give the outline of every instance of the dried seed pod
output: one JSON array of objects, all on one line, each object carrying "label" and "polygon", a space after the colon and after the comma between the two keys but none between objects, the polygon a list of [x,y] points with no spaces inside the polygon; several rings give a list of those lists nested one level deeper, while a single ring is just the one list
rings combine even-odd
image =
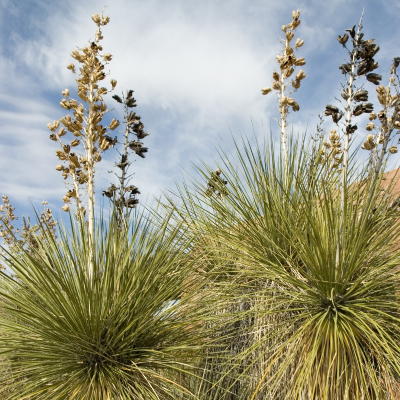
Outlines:
[{"label": "dried seed pod", "polygon": [[395,121],[393,124],[393,125],[396,129],[400,129],[400,121]]},{"label": "dried seed pod", "polygon": [[331,147],[331,143],[327,142],[329,141],[324,141],[323,145],[328,149],[332,148]]},{"label": "dried seed pod", "polygon": [[54,168],[58,171],[63,171],[64,170],[64,166],[60,164],[59,164]]},{"label": "dried seed pod", "polygon": [[101,20],[99,14],[97,13],[93,14],[92,13],[91,17],[93,21],[97,24],[100,24]]},{"label": "dried seed pod", "polygon": [[297,38],[296,43],[295,41],[295,45],[296,49],[297,49],[303,46],[304,42],[304,40],[300,40],[300,38]]},{"label": "dried seed pod", "polygon": [[370,112],[369,120],[371,121],[376,119],[377,117],[377,116],[373,111],[371,114]]},{"label": "dried seed pod", "polygon": [[61,99],[63,100],[59,103],[61,107],[67,110],[70,110],[71,109],[71,105],[70,104],[66,99]]},{"label": "dried seed pod", "polygon": [[93,159],[95,162],[99,162],[103,159],[102,158],[98,152],[97,152],[93,154]]},{"label": "dried seed pod", "polygon": [[376,146],[373,142],[365,141],[361,147],[362,149],[367,150],[369,151],[374,149]]},{"label": "dried seed pod", "polygon": [[293,69],[292,67],[288,69],[284,72],[285,78],[289,78],[293,73],[294,71],[294,67]]},{"label": "dried seed pod", "polygon": [[66,156],[62,150],[56,150],[55,153],[57,157],[61,160],[66,160]]},{"label": "dried seed pod", "polygon": [[280,82],[274,81],[272,85],[272,88],[275,90],[279,90],[281,89],[281,85]]},{"label": "dried seed pod", "polygon": [[342,74],[346,74],[351,72],[351,68],[352,68],[351,64],[343,64],[339,66],[339,68],[342,72]]},{"label": "dried seed pod", "polygon": [[299,89],[301,84],[302,83],[298,80],[293,80],[292,83],[293,88],[295,89]]},{"label": "dried seed pod", "polygon": [[325,112],[325,116],[334,115],[332,114],[340,113],[340,112],[339,108],[330,104],[329,103],[326,107]]},{"label": "dried seed pod", "polygon": [[62,95],[66,97],[69,97],[70,94],[69,89],[64,89],[66,90],[62,91]]},{"label": "dried seed pod", "polygon": [[349,134],[353,134],[358,128],[358,126],[356,125],[352,125],[350,124],[346,126],[346,133]]},{"label": "dried seed pod", "polygon": [[300,108],[298,103],[296,102],[295,101],[292,107],[292,110],[295,112],[299,111]]},{"label": "dried seed pod", "polygon": [[340,45],[341,43],[344,47],[347,42],[349,38],[349,35],[348,34],[344,34],[343,36],[338,35],[337,40],[339,41]]},{"label": "dried seed pod", "polygon": [[137,106],[136,101],[134,98],[129,98],[131,99],[128,99],[125,103],[127,107],[132,108]]},{"label": "dried seed pod", "polygon": [[112,90],[114,90],[114,88],[115,88],[117,84],[117,80],[113,79],[111,79],[110,82],[112,86]]},{"label": "dried seed pod", "polygon": [[50,134],[50,136],[49,136],[52,141],[57,141],[58,139],[57,140],[57,135],[55,134]]},{"label": "dried seed pod", "polygon": [[371,122],[366,125],[366,130],[368,131],[372,131],[375,127],[374,123]]},{"label": "dried seed pod", "polygon": [[344,31],[349,32],[350,35],[354,40],[355,36],[355,25],[352,25],[354,26],[350,29],[347,29]]},{"label": "dried seed pod", "polygon": [[113,56],[109,53],[105,53],[103,56],[103,59],[106,61],[111,61],[112,57]]},{"label": "dried seed pod", "polygon": [[354,95],[353,97],[354,101],[358,102],[361,101],[368,101],[368,91],[364,90],[358,90]]},{"label": "dried seed pod", "polygon": [[394,75],[396,74],[396,70],[397,68],[400,64],[400,57],[394,57],[393,63],[390,70],[390,74],[394,74]]},{"label": "dried seed pod", "polygon": [[370,82],[376,85],[379,85],[380,81],[381,79],[382,81],[382,76],[378,74],[374,73],[370,73],[366,75],[366,79]]},{"label": "dried seed pod", "polygon": [[394,154],[398,152],[398,150],[396,146],[391,146],[388,150],[390,154]]},{"label": "dried seed pod", "polygon": [[280,76],[278,72],[274,71],[272,77],[273,75],[273,79],[276,81],[279,81],[280,80]]},{"label": "dried seed pod", "polygon": [[266,95],[272,91],[273,90],[269,87],[266,87],[261,89],[262,95]]},{"label": "dried seed pod", "polygon": [[76,71],[75,72],[75,67],[73,63],[69,63],[67,66],[67,69],[71,70],[74,74]]},{"label": "dried seed pod", "polygon": [[67,204],[65,204],[62,208],[62,210],[66,212],[70,211],[70,206]]},{"label": "dried seed pod", "polygon": [[301,66],[306,64],[306,62],[304,58],[302,57],[303,58],[299,58],[295,60],[294,64],[297,66]]},{"label": "dried seed pod", "polygon": [[80,143],[81,142],[77,139],[75,139],[71,142],[70,146],[71,144],[71,147],[75,147],[79,145]]},{"label": "dried seed pod", "polygon": [[64,203],[70,203],[71,201],[69,197],[68,196],[64,196],[62,199]]},{"label": "dried seed pod", "polygon": [[297,73],[296,78],[296,80],[300,80],[299,81],[303,80],[306,76],[306,75],[303,70],[301,70]]},{"label": "dried seed pod", "polygon": [[57,129],[50,123],[48,123],[47,126],[50,131],[54,131]]},{"label": "dried seed pod", "polygon": [[295,11],[294,9],[292,12],[292,16],[293,20],[297,20],[299,18],[300,14],[300,10]]},{"label": "dried seed pod", "polygon": [[113,95],[112,98],[117,101],[117,102],[122,103],[122,101],[121,97],[117,95]]},{"label": "dried seed pod", "polygon": [[335,124],[337,124],[339,122],[343,115],[340,111],[339,113],[332,114],[332,119]]},{"label": "dried seed pod", "polygon": [[344,89],[343,91],[342,89],[341,97],[345,100],[347,101],[349,97],[348,90],[349,89]]},{"label": "dried seed pod", "polygon": [[71,190],[69,190],[66,195],[67,197],[72,198],[76,198],[77,194],[75,189]]},{"label": "dried seed pod", "polygon": [[64,136],[67,132],[65,128],[63,126],[62,129],[61,127],[57,133],[58,136],[60,137]]},{"label": "dried seed pod", "polygon": [[113,119],[110,124],[110,128],[111,130],[115,130],[119,125],[119,121],[118,121],[115,119]]},{"label": "dried seed pod", "polygon": [[286,31],[285,33],[287,41],[289,42],[294,38],[294,34],[293,32],[289,30],[290,31]]}]

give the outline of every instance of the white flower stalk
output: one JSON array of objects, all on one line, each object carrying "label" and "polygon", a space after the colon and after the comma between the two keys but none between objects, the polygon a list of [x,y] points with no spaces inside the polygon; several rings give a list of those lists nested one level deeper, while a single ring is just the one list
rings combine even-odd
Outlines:
[{"label": "white flower stalk", "polygon": [[[80,100],[70,99],[70,91],[66,88],[62,93],[64,97],[60,103],[61,107],[72,112],[73,116],[68,115],[47,125],[51,132],[50,139],[60,143],[61,149],[56,150],[56,155],[65,164],[58,164],[55,169],[60,171],[65,179],[72,178],[72,188],[63,198],[65,205],[61,208],[66,212],[70,211],[72,198],[76,204],[76,213],[79,218],[84,218],[87,210],[89,235],[88,233],[90,257],[89,275],[92,276],[94,263],[93,252],[95,187],[95,164],[101,161],[101,153],[114,146],[118,139],[106,135],[111,130],[115,130],[119,124],[118,120],[113,119],[109,127],[101,125],[104,115],[109,111],[102,97],[109,92],[107,88],[99,86],[106,76],[104,68],[112,58],[111,53],[104,53],[100,42],[103,38],[101,28],[110,21],[109,17],[95,13],[91,16],[97,27],[97,31],[95,35],[95,40],[84,47],[73,51],[71,55],[80,65],[77,80],[77,93]],[[62,137],[66,135],[68,130],[74,137],[68,145]],[[77,69],[74,64],[70,63],[66,67],[75,74]],[[83,190],[87,195],[87,208],[83,204]],[[111,91],[115,88],[117,82],[113,79],[111,83]],[[57,132],[60,122],[64,126]]]},{"label": "white flower stalk", "polygon": [[[299,89],[302,81],[307,75],[301,69],[294,78],[289,79],[293,74],[296,67],[302,66],[306,63],[304,58],[297,58],[294,54],[294,50],[298,50],[304,44],[304,40],[297,39],[292,47],[292,42],[294,38],[294,30],[299,26],[301,21],[299,20],[300,10],[292,11],[292,23],[282,26],[282,30],[285,34],[285,39],[280,40],[283,46],[281,53],[276,56],[279,67],[280,73],[276,71],[273,74],[273,80],[272,88],[266,87],[261,89],[262,94],[266,95],[274,89],[278,96],[279,110],[281,118],[278,122],[280,126],[282,146],[284,157],[284,166],[286,172],[288,167],[287,162],[287,118],[291,108],[295,112],[300,110],[299,104],[289,96]],[[287,92],[287,88],[291,83],[292,89]]]}]

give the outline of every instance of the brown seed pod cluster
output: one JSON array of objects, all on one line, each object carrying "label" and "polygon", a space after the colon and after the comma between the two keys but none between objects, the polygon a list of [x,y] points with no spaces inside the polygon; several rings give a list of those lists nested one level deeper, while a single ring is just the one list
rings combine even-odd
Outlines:
[{"label": "brown seed pod cluster", "polygon": [[341,162],[342,154],[342,145],[340,139],[340,137],[335,129],[332,129],[330,133],[328,141],[324,141],[323,146],[320,151],[320,163],[325,163],[328,159],[329,163],[329,167],[332,169],[338,168]]},{"label": "brown seed pod cluster", "polygon": [[[109,17],[96,13],[91,16],[97,27],[97,31],[95,35],[95,40],[82,48],[75,49],[71,55],[78,63],[77,68],[72,62],[66,67],[74,73],[78,73],[77,84],[77,90],[78,100],[71,98],[69,89],[65,89],[62,93],[64,97],[60,103],[60,107],[72,112],[47,126],[51,132],[50,139],[59,142],[61,148],[56,151],[56,155],[62,163],[58,164],[55,169],[61,172],[64,179],[72,178],[72,187],[63,198],[65,205],[61,208],[65,211],[69,211],[72,198],[77,204],[77,215],[84,215],[86,210],[82,202],[82,184],[88,195],[88,207],[90,216],[94,202],[94,180],[95,164],[102,160],[101,154],[112,147],[117,143],[117,138],[108,136],[108,132],[115,130],[120,125],[117,120],[113,119],[109,126],[104,126],[102,122],[104,115],[109,111],[103,99],[109,90],[101,84],[106,77],[105,66],[111,61],[112,57],[110,53],[103,52],[103,48],[100,42],[103,38],[101,28],[109,23]],[[64,137],[69,131],[74,136],[70,142],[66,142]],[[111,79],[111,91],[117,84],[116,80]],[[79,152],[80,148],[84,152]],[[60,129],[60,123],[63,125]]]},{"label": "brown seed pod cluster", "polygon": [[[303,70],[299,70],[297,74],[292,78],[295,68],[305,65],[306,61],[303,57],[297,58],[294,53],[305,43],[298,37],[293,45],[295,29],[300,25],[300,10],[292,11],[292,21],[287,25],[282,25],[282,30],[285,34],[285,39],[281,39],[282,49],[281,53],[276,56],[279,70],[273,72],[273,80],[272,87],[266,87],[261,89],[262,94],[266,95],[273,90],[277,93],[278,97],[279,109],[281,119],[279,123],[281,128],[282,142],[285,159],[285,165],[287,160],[286,139],[286,131],[287,119],[290,109],[295,112],[300,110],[299,104],[289,96],[301,87],[301,82],[306,76]],[[287,94],[286,89],[291,84],[291,88]]]},{"label": "brown seed pod cluster", "polygon": [[222,178],[221,174],[222,174],[221,170],[218,168],[216,171],[211,173],[211,176],[207,185],[207,189],[205,193],[209,198],[213,195],[214,195],[218,198],[222,198],[228,196],[229,192],[226,186],[227,186],[228,182]]},{"label": "brown seed pod cluster", "polygon": [[20,248],[24,248],[28,251],[38,251],[38,237],[44,235],[46,238],[46,232],[49,232],[54,239],[57,239],[56,234],[56,230],[57,222],[54,220],[52,212],[48,207],[46,209],[47,201],[42,202],[44,209],[41,214],[39,220],[39,224],[32,225],[29,218],[22,217],[23,222],[20,230],[13,225],[13,221],[18,220],[18,217],[14,214],[15,208],[11,204],[8,197],[2,194],[2,200],[3,204],[0,205],[0,236],[8,247],[18,250]]},{"label": "brown seed pod cluster", "polygon": [[[121,172],[115,174],[119,182],[119,188],[113,184],[102,193],[112,200],[116,206],[121,216],[124,212],[124,208],[130,209],[135,208],[139,201],[136,196],[141,193],[136,186],[130,184],[130,175],[128,175],[128,170],[131,164],[129,160],[130,150],[140,157],[145,159],[145,153],[148,153],[148,148],[143,146],[142,140],[149,135],[144,129],[144,125],[139,114],[128,109],[136,107],[136,101],[133,96],[133,90],[128,90],[126,95],[122,94],[122,98],[116,94],[112,97],[119,103],[124,104],[125,110],[125,123],[126,125],[123,150],[114,166],[118,168]],[[136,139],[132,140],[130,135],[135,135]]]},{"label": "brown seed pod cluster", "polygon": [[2,200],[3,204],[0,205],[0,236],[8,246],[15,246],[19,243],[15,237],[16,234],[21,232],[13,226],[13,221],[19,219],[14,215],[15,208],[11,205],[8,197],[2,194]]},{"label": "brown seed pod cluster", "polygon": [[371,152],[370,167],[376,169],[380,166],[386,153],[393,154],[398,153],[398,149],[395,144],[389,145],[395,135],[400,133],[400,104],[399,81],[396,71],[400,63],[400,57],[395,57],[390,70],[391,75],[389,79],[389,83],[386,87],[382,85],[376,86],[377,97],[382,109],[376,113],[374,112],[370,113],[369,119],[371,122],[367,123],[366,130],[375,134],[368,134],[365,142],[363,143],[362,148]]}]

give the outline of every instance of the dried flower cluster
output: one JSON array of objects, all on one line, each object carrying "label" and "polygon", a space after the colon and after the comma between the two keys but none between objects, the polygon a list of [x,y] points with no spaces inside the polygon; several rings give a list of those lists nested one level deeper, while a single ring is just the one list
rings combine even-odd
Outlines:
[{"label": "dried flower cluster", "polygon": [[338,167],[341,161],[342,155],[342,145],[340,139],[340,137],[335,129],[332,129],[329,136],[329,140],[323,142],[323,146],[320,151],[320,156],[321,154],[320,161],[322,163],[326,163],[326,161],[329,161],[329,168],[334,169]]},{"label": "dried flower cluster", "polygon": [[[23,221],[21,230],[13,226],[13,221],[18,220],[14,213],[15,209],[11,204],[7,196],[3,195],[2,198],[3,204],[0,205],[0,236],[8,247],[16,249],[19,247],[23,247],[28,251],[37,250],[38,237],[43,235],[43,231],[48,232],[56,239],[56,229],[57,223],[53,218],[52,211],[48,208],[46,208],[47,202],[43,200],[44,209],[40,216],[39,224],[32,225],[29,216],[28,218],[22,217]],[[21,238],[17,239],[17,234]]]},{"label": "dried flower cluster", "polygon": [[[370,163],[370,172],[375,171],[379,171],[386,154],[394,154],[399,151],[396,145],[390,145],[394,135],[400,133],[400,104],[399,79],[396,73],[400,62],[400,57],[395,57],[391,66],[389,82],[388,86],[379,85],[376,89],[378,100],[383,109],[376,113],[372,112],[369,117],[370,122],[366,125],[366,130],[373,133],[367,135],[366,141],[363,143],[362,148],[371,152]],[[376,119],[379,123],[375,124]]]},{"label": "dried flower cluster", "polygon": [[[81,185],[85,187],[88,197],[89,224],[90,228],[94,217],[94,180],[95,164],[101,161],[101,153],[115,145],[116,139],[106,135],[110,130],[114,130],[119,126],[119,122],[113,119],[108,127],[101,124],[104,115],[109,111],[103,100],[103,96],[108,93],[108,89],[101,86],[101,82],[106,78],[105,67],[112,58],[111,53],[104,53],[100,42],[103,38],[101,27],[107,25],[110,20],[109,17],[95,13],[91,16],[97,27],[94,41],[81,49],[74,50],[71,55],[80,64],[79,75],[76,81],[78,86],[77,93],[80,100],[76,100],[70,97],[70,91],[66,88],[62,93],[64,97],[60,103],[61,108],[72,111],[73,117],[69,114],[52,124],[47,124],[51,132],[50,139],[60,143],[62,149],[56,150],[56,154],[63,163],[56,166],[56,170],[61,171],[64,179],[72,178],[72,187],[63,198],[65,204],[62,210],[70,211],[70,203],[74,200],[77,206],[77,215],[81,217],[85,214],[86,210],[82,202],[82,196]],[[73,133],[74,139],[66,144],[63,138],[68,132]],[[67,68],[76,74],[76,66],[71,62]],[[83,154],[79,154],[75,149],[80,146],[84,149]],[[115,88],[117,82],[111,79],[111,91]],[[64,126],[58,130],[60,123]]]},{"label": "dried flower cluster", "polygon": [[[150,134],[144,131],[144,125],[139,114],[128,110],[137,106],[136,101],[133,97],[133,90],[129,90],[125,96],[114,95],[113,98],[119,103],[124,104],[125,110],[125,116],[124,121],[126,125],[122,154],[120,152],[120,158],[114,166],[121,170],[121,174],[115,174],[119,182],[119,188],[113,184],[107,189],[103,191],[103,195],[113,200],[121,216],[125,208],[131,209],[136,207],[139,201],[136,197],[140,193],[137,187],[129,184],[132,175],[128,175],[128,170],[132,162],[129,161],[129,156],[133,153],[129,153],[130,150],[140,157],[145,159],[145,153],[148,153],[148,148],[143,146],[143,142],[139,141],[143,139]],[[135,135],[136,139],[132,141],[130,135]]]},{"label": "dried flower cluster", "polygon": [[[347,178],[347,172],[348,152],[353,133],[358,129],[358,125],[353,123],[353,118],[363,114],[373,112],[373,104],[368,102],[368,91],[362,87],[356,87],[355,82],[358,78],[365,77],[368,82],[378,85],[382,77],[378,74],[371,72],[378,68],[378,64],[373,58],[379,50],[379,46],[374,43],[375,39],[364,40],[362,31],[362,16],[356,32],[356,24],[351,29],[347,29],[345,34],[337,38],[340,44],[347,50],[349,57],[349,62],[338,67],[345,76],[346,83],[342,85],[342,89],[341,96],[345,102],[342,109],[329,104],[325,107],[325,116],[331,116],[333,121],[344,135],[343,156],[341,160],[331,165],[337,168],[341,162],[343,169],[343,187]],[[342,118],[345,114],[345,121],[339,125],[339,122]],[[347,47],[350,38],[351,48]]]},{"label": "dried flower cluster", "polygon": [[211,176],[207,186],[206,195],[210,197],[214,195],[219,198],[223,198],[229,194],[229,192],[226,186],[228,182],[221,177],[221,170],[218,168],[216,171],[211,173]]},{"label": "dried flower cluster", "polygon": [[20,231],[13,226],[13,221],[19,219],[14,215],[15,207],[11,206],[8,196],[2,195],[2,200],[3,204],[0,205],[0,236],[8,246],[12,247],[13,246],[17,246],[18,242],[15,236]]},{"label": "dried flower cluster", "polygon": [[[296,112],[300,109],[299,105],[290,95],[300,88],[301,82],[307,75],[301,70],[291,79],[296,67],[302,66],[306,63],[304,57],[296,58],[293,51],[303,46],[304,40],[297,38],[293,47],[292,42],[294,38],[294,31],[300,24],[300,10],[292,11],[292,22],[287,25],[282,25],[282,30],[285,34],[285,39],[279,40],[283,46],[281,53],[276,56],[279,67],[279,71],[274,71],[272,88],[266,87],[261,89],[262,94],[266,95],[274,89],[278,95],[279,109],[281,119],[279,123],[281,128],[282,144],[285,160],[285,168],[287,165],[287,132],[286,134],[287,119],[290,109]],[[286,90],[290,84],[292,87],[287,94]]]}]

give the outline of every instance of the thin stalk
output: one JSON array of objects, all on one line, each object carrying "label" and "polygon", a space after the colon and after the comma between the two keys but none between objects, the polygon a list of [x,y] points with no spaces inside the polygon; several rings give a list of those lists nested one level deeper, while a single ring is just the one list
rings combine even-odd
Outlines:
[{"label": "thin stalk", "polygon": [[[125,118],[126,124],[125,135],[123,155],[121,159],[122,164],[123,162],[121,177],[119,178],[120,182],[119,195],[119,199],[121,200],[125,198],[125,183],[126,179],[127,171],[126,171],[128,164],[124,164],[128,159],[128,154],[129,136],[128,113],[128,108],[125,104]],[[122,204],[120,208],[119,208],[121,219],[122,221],[123,213],[123,207]],[[121,224],[122,226],[122,222],[120,220]]]},{"label": "thin stalk", "polygon": [[[94,205],[95,201],[94,184],[94,163],[93,159],[94,147],[94,136],[95,138],[94,123],[96,112],[94,108],[94,90],[93,83],[91,80],[89,87],[89,113],[88,118],[86,148],[88,168],[88,180],[87,184],[88,200],[88,230],[89,252],[89,268],[88,275],[91,282],[94,272]],[[91,69],[91,74],[95,73],[93,63]],[[100,32],[100,24],[98,24],[98,32]],[[99,40],[95,40],[96,45],[98,44]]]},{"label": "thin stalk", "polygon": [[[284,173],[285,179],[286,183],[286,178],[288,171],[288,166],[287,143],[286,124],[287,112],[286,105],[284,106],[281,105],[280,109],[281,119],[281,134],[282,146],[284,157],[284,167],[285,171]],[[285,88],[286,90],[285,80],[286,76],[284,71],[282,71],[280,79],[281,87],[281,99],[285,98]],[[285,44],[285,57],[288,55],[286,50],[289,45],[287,38]]]},{"label": "thin stalk", "polygon": [[[347,129],[351,124],[351,119],[352,113],[351,106],[353,99],[353,89],[354,77],[356,62],[356,52],[352,50],[351,61],[351,69],[348,84],[348,96],[346,108],[346,122],[345,139],[343,152],[342,173],[342,184],[340,189],[341,195],[341,219],[339,231],[339,235],[336,256],[336,267],[338,267],[340,255],[340,248],[342,244],[343,228],[347,215],[347,190],[348,168],[348,155],[350,143],[350,136],[351,134],[349,129]],[[355,38],[357,40],[358,37],[362,28],[362,23],[363,13],[362,13]]]}]

